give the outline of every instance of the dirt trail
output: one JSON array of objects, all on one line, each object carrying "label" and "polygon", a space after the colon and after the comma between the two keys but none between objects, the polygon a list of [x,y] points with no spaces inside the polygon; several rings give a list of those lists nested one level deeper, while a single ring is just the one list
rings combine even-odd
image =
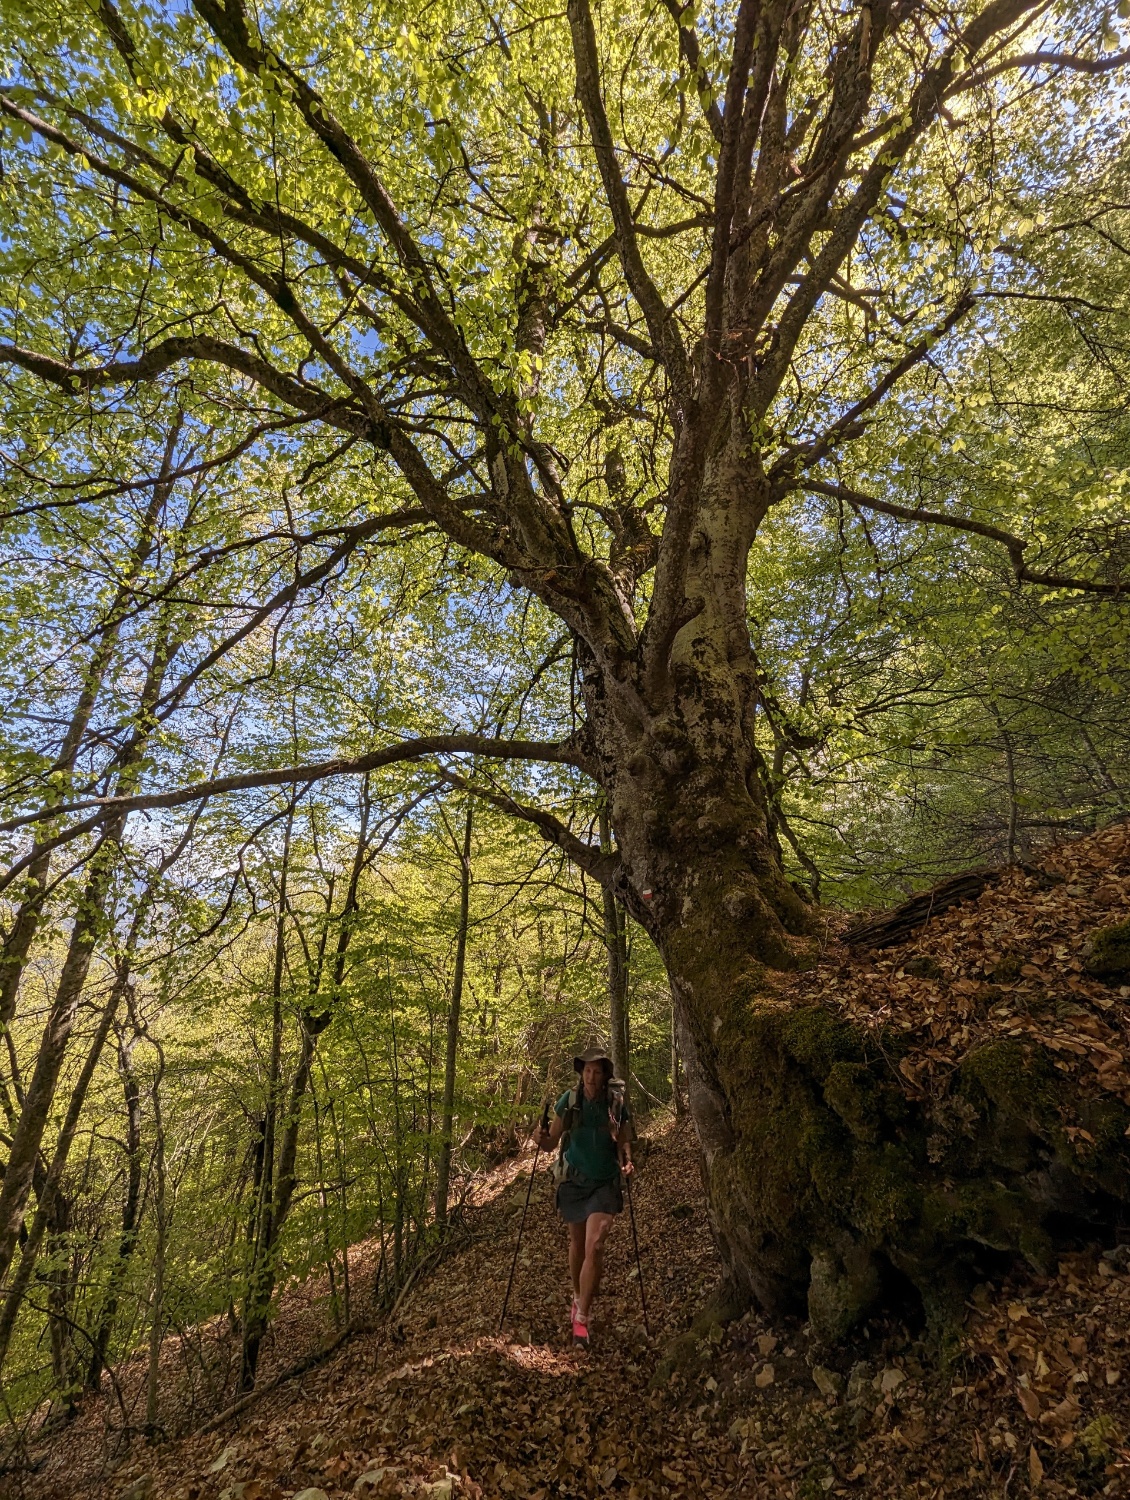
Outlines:
[{"label": "dirt trail", "polygon": [[[635,1187],[635,1204],[652,1339],[645,1336],[627,1212],[613,1231],[588,1355],[571,1347],[564,1230],[552,1211],[552,1184],[541,1156],[503,1335],[496,1331],[532,1158],[528,1153],[494,1173],[466,1225],[470,1241],[409,1292],[393,1323],[349,1338],[327,1363],[271,1392],[217,1431],[152,1449],[139,1442],[112,1475],[104,1471],[102,1402],[89,1402],[77,1422],[53,1440],[45,1466],[6,1493],[65,1500],[80,1496],[182,1497],[186,1500],[266,1500],[318,1486],[336,1500],[365,1472],[388,1466],[382,1493],[399,1494],[453,1470],[462,1477],[455,1493],[530,1496],[540,1492],[661,1494],[663,1465],[677,1474],[693,1450],[696,1493],[722,1496],[738,1475],[735,1444],[724,1436],[704,1447],[694,1412],[674,1412],[667,1397],[647,1390],[659,1346],[681,1332],[719,1274],[703,1208],[691,1131],[671,1124],[650,1142]],[[309,1300],[300,1299],[292,1314],[310,1324]]]},{"label": "dirt trail", "polygon": [[[591,1353],[575,1352],[569,1341],[564,1232],[552,1213],[549,1177],[538,1172],[506,1329],[500,1337],[497,1324],[531,1159],[529,1153],[497,1170],[468,1219],[470,1241],[408,1295],[395,1323],[353,1335],[324,1365],[278,1388],[217,1430],[151,1449],[138,1442],[112,1474],[103,1466],[101,1404],[93,1402],[52,1445],[45,1466],[30,1480],[9,1479],[6,1493],[34,1500],[286,1500],[310,1488],[327,1496],[427,1496],[455,1500],[619,1495],[631,1500],[857,1496],[878,1500],[1130,1494],[1130,1279],[1123,1256],[1081,1251],[1045,1281],[1024,1275],[974,1299],[958,1361],[944,1371],[896,1316],[870,1324],[853,1346],[830,1353],[810,1348],[802,1324],[769,1325],[755,1314],[698,1338],[687,1328],[718,1276],[690,1132],[668,1121],[645,1148],[635,1201],[653,1338],[644,1337],[627,1214],[614,1229]],[[278,1337],[284,1339],[289,1318],[311,1322],[309,1296],[283,1306]],[[677,1337],[680,1367],[656,1386],[656,1365]]]},{"label": "dirt trail", "polygon": [[[265,1393],[235,1418],[161,1446],[121,1445],[122,1416],[108,1389],[50,1442],[31,1443],[35,1471],[0,1478],[1,1500],[276,1500],[415,1495],[433,1500],[551,1500],[608,1495],[634,1500],[861,1498],[1007,1500],[1020,1496],[1130,1496],[1130,1245],[1081,1246],[1042,1278],[1019,1266],[976,1289],[948,1363],[922,1341],[913,1305],[871,1321],[847,1347],[816,1349],[802,1323],[769,1324],[754,1312],[727,1328],[691,1325],[719,1278],[689,1126],[653,1121],[640,1145],[635,1200],[652,1338],[644,1334],[627,1214],[612,1232],[590,1353],[571,1347],[564,1229],[555,1217],[545,1159],[538,1173],[505,1331],[497,1325],[532,1158],[528,1151],[489,1174],[464,1220],[461,1243],[407,1294],[396,1316],[354,1333],[318,1367]],[[864,1018],[912,1027],[927,1019],[934,1040],[907,1076],[926,1092],[951,1056],[997,1034],[1040,1033],[1096,1095],[1123,1090],[1130,992],[1085,975],[1086,933],[1130,913],[1130,823],[1063,847],[1063,872],[1041,879],[1018,873],[918,935],[913,965],[905,955],[857,955],[832,944],[823,965],[797,985],[829,989]],[[264,1380],[291,1365],[326,1337],[326,1307],[313,1283],[287,1291],[263,1358]],[[210,1408],[186,1384],[185,1346],[167,1340],[162,1418],[170,1432],[203,1422]],[[230,1340],[218,1324],[204,1332],[199,1351],[231,1376]],[[353,1251],[353,1305],[363,1310],[372,1275],[372,1246]],[[118,1372],[131,1423],[141,1408],[139,1366]],[[1074,1128],[1082,1152],[1091,1137]]]}]

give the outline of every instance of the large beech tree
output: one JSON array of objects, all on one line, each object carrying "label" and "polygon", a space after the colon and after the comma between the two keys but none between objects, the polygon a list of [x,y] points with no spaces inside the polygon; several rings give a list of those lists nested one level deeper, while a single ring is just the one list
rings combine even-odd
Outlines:
[{"label": "large beech tree", "polygon": [[[858,514],[941,527],[999,550],[1017,584],[1117,596],[1122,582],[1096,561],[1068,564],[1054,534],[1058,516],[977,515],[960,503],[927,505],[876,471],[870,436],[893,404],[907,429],[923,417],[931,373],[990,338],[1010,299],[1071,298],[1025,249],[1025,237],[1078,167],[1080,123],[1124,63],[1114,10],[1028,0],[729,1],[714,6],[522,5],[312,3],[22,6],[9,2],[5,122],[8,315],[0,360],[72,402],[128,401],[145,385],[190,377],[198,400],[250,399],[273,417],[371,449],[389,501],[360,531],[426,525],[498,566],[500,586],[530,593],[563,624],[576,665],[578,723],[555,744],[526,743],[450,725],[336,760],[111,801],[51,805],[36,853],[142,806],[168,806],[234,787],[367,771],[400,758],[434,756],[445,779],[533,822],[607,888],[656,941],[668,968],[720,1243],[738,1284],[778,1307],[816,1286],[829,1329],[843,1325],[873,1293],[875,1256],[915,1243],[920,1280],[969,1229],[959,1214],[927,1243],[911,1208],[886,1222],[852,1204],[847,1182],[874,1167],[847,1149],[843,1193],[780,1122],[803,1115],[827,1078],[819,1019],[782,1031],[774,975],[813,963],[820,920],[787,871],[755,726],[769,706],[750,636],[749,559],[768,515],[807,493]],[[616,845],[602,850],[482,767],[515,757],[573,766],[603,794]],[[763,1165],[775,1151],[791,1158],[776,1178]]]}]

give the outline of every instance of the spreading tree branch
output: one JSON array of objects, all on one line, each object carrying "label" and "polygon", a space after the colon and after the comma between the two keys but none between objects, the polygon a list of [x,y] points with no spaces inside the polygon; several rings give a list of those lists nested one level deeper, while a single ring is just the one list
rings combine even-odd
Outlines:
[{"label": "spreading tree branch", "polygon": [[843,502],[854,508],[865,509],[914,523],[944,527],[980,536],[998,543],[1006,549],[1017,581],[1120,598],[1130,594],[1130,585],[1120,580],[1112,583],[1050,573],[1031,568],[1025,561],[1024,554],[1030,544],[1004,529],[969,518],[884,501],[848,486],[824,481],[807,476],[800,481],[799,487]]},{"label": "spreading tree branch", "polygon": [[[574,735],[566,742],[537,742],[499,738],[473,733],[421,736],[392,744],[360,756],[220,776],[169,791],[86,799],[31,812],[0,823],[0,833],[12,832],[44,820],[85,813],[89,815],[36,847],[39,853],[60,847],[96,830],[109,821],[132,813],[168,809],[242,791],[293,785],[305,788],[329,778],[360,775],[392,765],[437,755],[473,754],[488,758],[563,764],[585,769],[587,764]],[[5,888],[26,868],[27,858],[16,862],[0,879],[0,890]],[[455,773],[444,770],[448,779]]]},{"label": "spreading tree branch", "polygon": [[489,803],[513,817],[536,826],[545,839],[559,848],[576,864],[604,885],[612,883],[620,866],[620,857],[604,854],[598,845],[592,845],[580,839],[563,823],[548,811],[520,803],[505,793],[476,784],[445,767],[441,767],[440,775],[453,786]]},{"label": "spreading tree branch", "polygon": [[595,32],[588,0],[569,0],[568,13],[573,45],[577,95],[585,114],[606,198],[613,221],[617,250],[628,284],[646,319],[653,347],[660,352],[675,392],[684,400],[689,393],[687,359],[680,334],[642,260],[626,188],[620,169],[603,99]]}]

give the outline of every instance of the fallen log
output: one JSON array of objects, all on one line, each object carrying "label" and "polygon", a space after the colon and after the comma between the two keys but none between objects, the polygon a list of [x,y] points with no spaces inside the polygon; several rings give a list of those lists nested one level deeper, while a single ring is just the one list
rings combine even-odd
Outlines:
[{"label": "fallen log", "polygon": [[934,917],[954,907],[977,899],[987,887],[1000,879],[1003,871],[984,868],[965,872],[948,878],[929,890],[917,894],[893,909],[868,919],[848,929],[842,936],[842,942],[849,946],[864,948],[886,948],[903,943]]}]

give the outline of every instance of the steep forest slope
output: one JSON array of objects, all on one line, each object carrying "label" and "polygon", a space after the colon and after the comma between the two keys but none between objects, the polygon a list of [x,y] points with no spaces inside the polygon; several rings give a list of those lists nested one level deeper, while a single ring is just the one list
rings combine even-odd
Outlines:
[{"label": "steep forest slope", "polygon": [[[984,1244],[984,1267],[942,1351],[908,1283],[835,1348],[820,1342],[810,1323],[749,1313],[725,1327],[704,1311],[721,1269],[711,1243],[691,1126],[665,1117],[646,1130],[635,1202],[651,1337],[645,1333],[627,1215],[614,1232],[594,1351],[582,1356],[568,1347],[562,1230],[551,1212],[549,1177],[537,1174],[505,1330],[497,1325],[532,1159],[528,1153],[502,1165],[482,1186],[447,1257],[409,1291],[392,1317],[351,1333],[327,1359],[207,1428],[154,1447],[121,1442],[122,1414],[139,1400],[129,1369],[64,1431],[30,1440],[31,1469],[8,1473],[5,1495],[171,1500],[282,1500],[312,1488],[309,1500],[357,1495],[506,1496],[783,1496],[1046,1496],[1130,1495],[1130,1226],[1060,1225],[1062,1248],[1045,1264],[1035,1243],[1027,1260]],[[1084,1098],[1125,1100],[1128,997],[1113,944],[1094,935],[1130,918],[1130,837],[1120,824],[989,882],[980,898],[934,918],[898,947],[858,951],[830,932],[823,965],[800,981],[802,990],[821,989],[880,1036],[905,1033],[896,1068],[906,1090],[944,1101],[948,1075],[979,1049],[1036,1037],[1085,1082]],[[264,1382],[317,1343],[316,1288],[287,1292],[263,1369]],[[171,1341],[162,1411],[171,1435],[189,1423],[188,1386]],[[1082,1155],[1101,1149],[1084,1122],[1061,1121],[1064,1140]],[[359,1248],[354,1275],[362,1282],[371,1250]]]}]

